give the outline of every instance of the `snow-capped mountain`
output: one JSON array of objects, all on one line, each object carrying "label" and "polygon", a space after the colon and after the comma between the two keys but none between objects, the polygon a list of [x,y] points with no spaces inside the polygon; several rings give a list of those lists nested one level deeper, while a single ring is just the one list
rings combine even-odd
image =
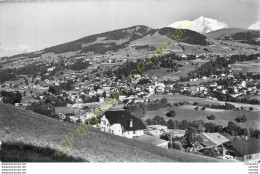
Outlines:
[{"label": "snow-capped mountain", "polygon": [[259,21],[255,23],[248,28],[248,29],[259,30],[260,30],[260,21]]},{"label": "snow-capped mountain", "polygon": [[208,18],[202,16],[198,18],[192,21],[191,22],[190,20],[191,24],[190,26],[183,26],[186,20],[180,21],[175,22],[169,25],[168,27],[175,28],[184,28],[188,29],[201,33],[206,33],[220,29],[224,28],[228,28],[227,24],[225,23],[214,19]]}]

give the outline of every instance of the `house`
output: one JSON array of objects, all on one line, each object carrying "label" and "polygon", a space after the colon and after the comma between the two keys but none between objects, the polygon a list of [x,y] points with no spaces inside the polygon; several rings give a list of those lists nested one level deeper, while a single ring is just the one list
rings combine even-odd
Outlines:
[{"label": "house", "polygon": [[170,129],[169,132],[170,133],[172,134],[172,137],[183,137],[185,134],[186,130],[176,129]]},{"label": "house", "polygon": [[231,141],[222,135],[218,133],[208,133],[204,132],[200,134],[202,135],[215,144],[215,146],[216,146],[223,145],[221,144]]},{"label": "house", "polygon": [[222,145],[225,143],[231,141],[222,135],[218,133],[209,133],[203,132],[200,134],[202,138],[202,142],[197,145],[196,150],[201,151],[202,151],[209,148],[214,148],[218,151],[219,155],[221,151],[222,152],[223,148],[222,150]]},{"label": "house", "polygon": [[148,89],[149,93],[154,94],[155,90],[155,86],[149,86]]},{"label": "house", "polygon": [[246,88],[246,81],[242,81],[241,84],[242,87]]},{"label": "house", "polygon": [[113,111],[109,111],[105,112],[105,114],[101,119],[100,125],[99,126],[101,127],[101,131],[108,132],[113,134],[130,138],[136,137],[144,134],[144,130],[146,130],[146,127],[142,120],[138,118],[123,110],[115,110]]},{"label": "house", "polygon": [[103,89],[97,89],[97,93],[95,94],[99,94],[102,95],[103,94],[105,90]]},{"label": "house", "polygon": [[258,161],[259,163],[260,157],[260,139],[253,138],[249,137],[249,138],[234,140],[231,141],[224,144],[225,150],[225,154],[223,155],[229,155],[233,156],[236,160],[243,161]]},{"label": "house", "polygon": [[167,132],[167,126],[159,125],[150,125],[146,127],[149,129],[147,130],[165,130],[163,131]]},{"label": "house", "polygon": [[154,137],[155,136],[146,135],[142,135],[136,138],[136,140],[140,142],[144,142],[145,143],[154,145],[160,147],[168,149],[168,141]]}]

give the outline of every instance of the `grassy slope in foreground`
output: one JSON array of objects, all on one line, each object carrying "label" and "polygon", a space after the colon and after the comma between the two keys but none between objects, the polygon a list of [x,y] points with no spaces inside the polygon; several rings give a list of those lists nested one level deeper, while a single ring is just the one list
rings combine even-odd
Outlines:
[{"label": "grassy slope in foreground", "polygon": [[21,142],[28,143],[42,147],[49,147],[58,150],[58,142],[62,140],[68,132],[73,132],[74,136],[74,140],[72,142],[72,147],[66,154],[78,158],[82,158],[86,161],[94,162],[98,161],[111,162],[127,161],[132,162],[140,162],[144,161],[149,162],[158,161],[203,162],[214,162],[221,161],[216,159],[192,154],[182,152],[175,150],[169,150],[150,145],[145,144],[129,139],[102,132],[94,128],[89,128],[83,136],[78,135],[77,130],[78,125],[71,124],[57,120],[41,115],[33,113],[34,112],[19,109],[11,105],[0,103],[0,136],[2,141]]}]

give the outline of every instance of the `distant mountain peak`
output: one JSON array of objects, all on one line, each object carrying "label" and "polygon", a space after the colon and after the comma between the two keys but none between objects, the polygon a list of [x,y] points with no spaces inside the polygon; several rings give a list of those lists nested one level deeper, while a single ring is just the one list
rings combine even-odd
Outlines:
[{"label": "distant mountain peak", "polygon": [[[202,16],[200,16],[200,17],[192,21],[191,20],[191,24],[190,28],[185,28],[201,33],[206,33],[217,30],[224,28],[228,28],[227,24],[223,22],[213,19]],[[169,27],[174,28],[182,28],[183,23],[188,20],[184,20],[182,21],[178,21],[173,23],[169,25]]]},{"label": "distant mountain peak", "polygon": [[248,28],[248,29],[259,30],[260,30],[260,21],[257,22],[253,24],[249,27]]}]

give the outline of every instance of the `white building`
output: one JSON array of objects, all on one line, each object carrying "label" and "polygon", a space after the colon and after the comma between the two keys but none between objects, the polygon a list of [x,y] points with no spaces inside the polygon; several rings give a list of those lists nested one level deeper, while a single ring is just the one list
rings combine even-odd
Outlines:
[{"label": "white building", "polygon": [[246,88],[246,81],[242,81],[241,84],[242,87]]},{"label": "white building", "polygon": [[120,136],[131,138],[137,137],[143,135],[146,128],[145,124],[138,118],[133,116],[127,112],[123,110],[119,110],[115,111],[109,111],[105,112],[105,115],[101,118],[101,122],[99,126],[101,127],[101,131],[107,132]]}]

